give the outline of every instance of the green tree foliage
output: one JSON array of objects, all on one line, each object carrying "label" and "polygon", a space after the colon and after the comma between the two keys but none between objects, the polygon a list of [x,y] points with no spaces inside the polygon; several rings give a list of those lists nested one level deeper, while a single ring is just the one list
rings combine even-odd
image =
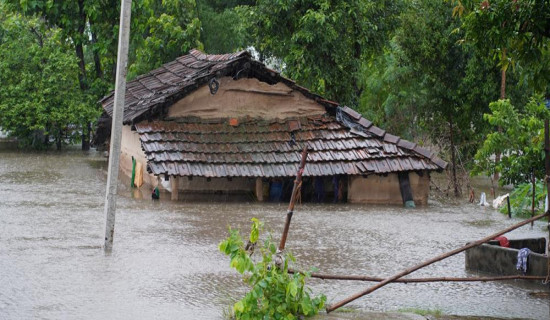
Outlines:
[{"label": "green tree foliage", "polygon": [[526,72],[521,73],[523,79],[533,88],[544,91],[550,81],[550,54],[549,50],[550,26],[550,1],[545,0],[452,0],[455,5],[453,14],[461,16],[463,23],[461,27],[465,30],[465,40],[473,43],[478,47],[494,56],[505,71],[511,65],[519,64]]},{"label": "green tree foliage", "polygon": [[[83,114],[93,114],[101,108],[96,102],[113,87],[115,77],[120,7],[120,1],[104,0],[52,1],[48,0],[0,0],[0,4],[29,18],[39,18],[47,29],[54,29],[65,42],[65,47],[75,55],[73,62],[77,67],[80,93],[74,95],[91,98],[77,101],[80,105],[84,103],[90,109]],[[195,13],[195,0],[146,0],[133,2],[129,62],[129,79],[146,72],[185,53],[193,47],[201,48],[199,37],[201,24]],[[88,147],[89,136],[83,137],[83,150]],[[92,130],[90,122],[82,131],[87,134]]]},{"label": "green tree foliage", "polygon": [[188,52],[192,48],[202,49],[202,45],[199,40],[201,23],[196,15],[195,0],[147,0],[133,3],[131,38],[131,55],[129,71],[129,78],[145,73]]},{"label": "green tree foliage", "polygon": [[276,57],[283,60],[283,73],[302,85],[330,99],[356,106],[362,91],[362,86],[360,80],[362,63],[368,61],[381,51],[396,23],[396,19],[401,7],[401,1],[377,1],[361,0],[343,1],[311,0],[305,1],[273,0],[258,0],[255,6],[250,6],[242,18],[249,23],[249,30],[254,39],[254,46],[261,54],[261,58]]},{"label": "green tree foliage", "polygon": [[63,143],[76,142],[79,138],[78,133],[84,129],[85,124],[98,116],[94,109],[87,108],[90,99],[79,88],[79,73],[77,61],[60,29],[48,28],[39,17],[27,19],[19,14],[9,13],[0,3],[0,126],[9,131],[11,135],[16,136],[22,144],[38,148],[46,147],[52,139],[60,149]]},{"label": "green tree foliage", "polygon": [[201,23],[201,42],[203,43],[205,52],[215,54],[220,54],[234,52],[238,50],[246,48],[250,44],[250,37],[246,29],[246,24],[242,19],[241,13],[244,9],[240,6],[255,4],[252,0],[227,1],[213,0],[197,0],[197,13]]},{"label": "green tree foliage", "polygon": [[[538,96],[532,98],[524,107],[522,111],[512,105],[510,100],[500,100],[490,103],[490,113],[485,114],[483,118],[492,126],[501,127],[503,130],[488,134],[482,146],[475,155],[476,163],[472,174],[479,174],[484,173],[491,175],[498,171],[501,175],[500,184],[518,184],[530,181],[533,170],[537,179],[542,179],[544,175],[544,152],[543,147],[544,119],[550,119],[550,113],[544,105],[542,97]],[[495,163],[493,156],[497,151],[502,152],[501,162]]]},{"label": "green tree foliage", "polygon": [[443,151],[443,156],[449,160],[455,194],[460,193],[456,170],[460,163],[465,164],[472,158],[478,143],[477,137],[485,131],[488,126],[482,120],[483,113],[487,112],[488,102],[498,97],[497,71],[487,60],[471,47],[457,44],[461,37],[452,31],[460,25],[450,14],[452,9],[450,5],[440,1],[421,0],[410,3],[400,16],[400,27],[396,30],[384,56],[378,58],[366,72],[366,91],[362,97],[360,110],[366,112],[374,112],[378,119],[384,119],[385,127],[393,132],[416,139],[415,134],[427,134],[430,141],[438,145]]},{"label": "green tree foliage", "polygon": [[[533,187],[532,183],[521,183],[523,184],[516,185],[514,189],[510,194],[510,203],[512,215],[517,217],[526,218],[533,214],[532,210],[533,192]],[[542,180],[538,180],[535,185],[534,214],[538,214],[543,213],[544,207],[544,203],[547,191],[546,188],[546,184]],[[501,213],[508,214],[508,210],[507,206],[503,206],[499,209]]]},{"label": "green tree foliage", "polygon": [[[327,297],[323,295],[314,298],[310,297],[311,290],[305,287],[305,282],[308,277],[307,273],[288,274],[288,261],[294,261],[293,256],[285,252],[282,263],[278,264],[273,260],[276,256],[276,246],[268,237],[259,249],[249,249],[256,247],[263,227],[262,223],[253,217],[247,247],[237,230],[229,228],[230,236],[219,244],[219,250],[230,257],[230,266],[243,275],[243,279],[252,288],[247,294],[233,306],[233,311],[237,319],[298,319],[302,316],[313,316],[323,307]],[[261,261],[254,262],[249,251],[260,251]]]}]

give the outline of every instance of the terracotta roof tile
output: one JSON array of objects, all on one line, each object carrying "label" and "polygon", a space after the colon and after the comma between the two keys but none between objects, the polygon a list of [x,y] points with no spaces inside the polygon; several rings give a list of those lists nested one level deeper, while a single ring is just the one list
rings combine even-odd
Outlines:
[{"label": "terracotta roof tile", "polygon": [[[345,135],[346,128],[334,120],[329,122],[335,129],[329,129],[325,126],[316,126],[313,119],[300,119],[301,128],[296,131],[296,146],[291,146],[289,130],[292,125],[281,120],[277,124],[247,119],[241,120],[239,125],[244,130],[232,131],[225,124],[225,120],[220,119],[218,123],[193,123],[170,121],[144,121],[135,125],[136,131],[139,135],[149,163],[148,167],[152,173],[185,176],[224,177],[255,177],[259,176],[272,177],[295,176],[303,143],[311,147],[304,175],[316,176],[320,175],[381,173],[418,170],[435,170],[444,168],[446,163],[435,156],[429,151],[405,140],[399,140],[390,135],[384,139],[373,136],[366,138]],[[227,130],[220,140],[219,130]],[[269,132],[269,127],[280,131]],[[412,152],[404,147],[413,148]]]},{"label": "terracotta roof tile", "polygon": [[359,120],[361,118],[361,114],[360,114],[354,110],[346,106],[342,108],[342,111],[349,115],[349,116],[355,120]]},{"label": "terracotta roof tile", "polygon": [[359,124],[366,129],[368,129],[371,125],[372,127],[372,122],[364,118],[362,118],[359,120]]}]

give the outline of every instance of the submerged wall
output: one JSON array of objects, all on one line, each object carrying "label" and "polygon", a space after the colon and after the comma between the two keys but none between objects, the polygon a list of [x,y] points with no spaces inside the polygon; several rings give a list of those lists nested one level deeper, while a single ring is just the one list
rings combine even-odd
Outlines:
[{"label": "submerged wall", "polygon": [[[399,185],[398,175],[394,172],[386,175],[380,175],[358,176],[350,177],[348,184],[348,202],[353,203],[378,204],[386,204],[403,205],[403,201]],[[427,204],[429,189],[429,177],[428,173],[419,174],[412,171],[409,175],[410,184],[415,204],[419,205],[423,205]]]},{"label": "submerged wall", "polygon": [[[348,177],[347,194],[347,201],[351,203],[404,205],[399,186],[398,174],[392,173],[387,175],[353,176]],[[169,188],[177,185],[179,198],[187,199],[186,194],[213,194],[217,193],[257,195],[263,193],[257,189],[263,187],[253,178],[235,177],[230,180],[226,178],[214,178],[194,177],[190,179],[186,177],[176,177],[173,182],[168,181],[163,184]],[[127,180],[132,175],[132,156],[142,164],[144,185],[140,189],[145,197],[153,187],[158,186],[161,190],[168,190],[163,186],[162,179],[146,172],[147,163],[145,154],[141,147],[139,135],[128,126],[124,126],[122,131],[122,142],[120,164],[120,168]],[[415,205],[427,205],[429,190],[429,173],[418,174],[411,171],[409,178]],[[326,193],[330,193],[332,189],[327,177]]]},{"label": "submerged wall", "polygon": [[147,188],[151,188],[157,185],[157,177],[151,174],[147,173],[146,167],[147,163],[146,156],[141,147],[141,143],[138,132],[132,131],[130,126],[126,125],[122,129],[121,147],[120,164],[120,169],[127,178],[131,177],[132,169],[132,155],[136,160],[136,162],[140,162],[142,164],[143,172],[143,179],[144,185],[141,189]]},{"label": "submerged wall", "polygon": [[[490,273],[500,275],[518,275],[522,273],[516,269],[518,249],[501,247],[497,245],[485,244],[469,249],[465,253],[465,263],[466,269]],[[548,270],[547,257],[543,254],[531,252],[528,259],[528,266],[526,275],[533,276],[546,276]],[[542,241],[546,241],[543,237]]]}]

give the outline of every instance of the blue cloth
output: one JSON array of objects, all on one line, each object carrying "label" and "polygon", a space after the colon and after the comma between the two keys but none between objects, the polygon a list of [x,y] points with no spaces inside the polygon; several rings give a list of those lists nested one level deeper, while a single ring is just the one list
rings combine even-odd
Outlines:
[{"label": "blue cloth", "polygon": [[527,248],[523,248],[519,250],[517,258],[517,263],[516,268],[517,270],[521,270],[524,275],[527,273],[528,262],[528,258],[531,251],[531,250]]},{"label": "blue cloth", "polygon": [[282,199],[282,195],[283,183],[280,181],[274,181],[271,183],[270,190],[270,201],[275,202],[280,202]]}]

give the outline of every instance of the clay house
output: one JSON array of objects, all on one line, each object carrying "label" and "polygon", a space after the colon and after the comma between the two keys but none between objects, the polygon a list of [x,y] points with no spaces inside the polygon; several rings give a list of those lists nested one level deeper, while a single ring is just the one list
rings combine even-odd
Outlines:
[{"label": "clay house", "polygon": [[[444,170],[447,164],[429,150],[384,131],[352,109],[322,98],[256,61],[245,51],[221,55],[210,55],[192,49],[189,54],[178,58],[127,83],[121,156],[121,169],[125,176],[143,176],[138,183],[146,196],[154,185],[167,192],[160,197],[184,200],[189,199],[254,199],[258,201],[283,201],[289,198],[294,178],[297,172],[302,148],[307,145],[309,152],[303,176],[302,201],[345,201],[353,203],[388,204],[426,204],[429,192],[430,172]],[[103,120],[109,122],[113,109],[114,92],[100,100],[104,110]],[[110,126],[103,125],[103,141],[109,134]]]}]

